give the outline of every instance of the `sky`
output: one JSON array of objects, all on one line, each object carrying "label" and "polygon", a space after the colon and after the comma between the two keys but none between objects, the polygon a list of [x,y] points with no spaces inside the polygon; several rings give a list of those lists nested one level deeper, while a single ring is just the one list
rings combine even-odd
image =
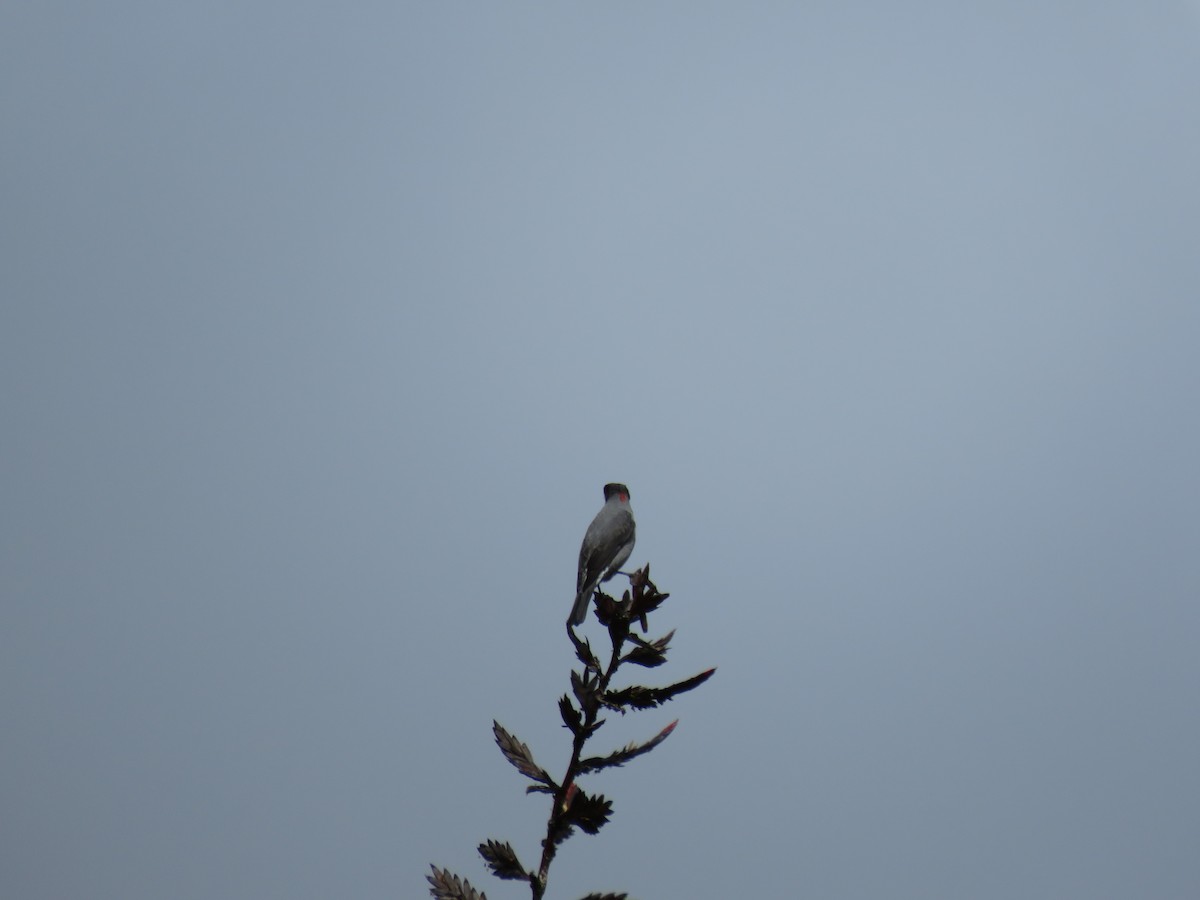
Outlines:
[{"label": "sky", "polygon": [[574,658],[565,636],[579,543],[609,480],[629,484],[639,532],[633,556],[670,595],[651,631],[678,629],[669,665],[644,677],[663,684],[717,665],[713,680],[662,709],[611,720],[594,741],[599,754],[681,723],[655,752],[584,784],[615,802],[609,826],[567,842],[552,870],[548,898],[627,890],[634,897],[1194,899],[1200,892],[1200,475],[1200,106],[1200,6],[1185,2],[612,4],[15,2],[0,7],[0,713],[0,888],[21,900],[425,897],[430,863],[454,870],[498,899],[526,894],[487,875],[474,847],[495,837],[532,864],[548,810],[493,746],[495,718],[560,774],[570,751],[556,708]]}]

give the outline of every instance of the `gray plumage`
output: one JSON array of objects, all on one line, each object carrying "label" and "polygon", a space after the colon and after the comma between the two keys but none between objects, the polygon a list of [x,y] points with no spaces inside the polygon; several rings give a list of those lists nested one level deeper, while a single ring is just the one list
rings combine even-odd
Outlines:
[{"label": "gray plumage", "polygon": [[581,625],[585,619],[593,592],[600,583],[611,579],[630,556],[635,542],[635,523],[629,503],[629,490],[624,484],[611,483],[604,486],[606,502],[589,526],[583,539],[578,564],[576,597],[568,623],[573,626]]}]

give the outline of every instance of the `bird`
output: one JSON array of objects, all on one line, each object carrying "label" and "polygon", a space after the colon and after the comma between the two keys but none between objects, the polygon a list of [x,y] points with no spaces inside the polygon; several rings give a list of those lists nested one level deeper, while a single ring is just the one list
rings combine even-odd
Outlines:
[{"label": "bird", "polygon": [[629,504],[630,492],[624,484],[610,483],[604,486],[605,503],[590,524],[582,541],[577,569],[577,592],[568,624],[576,627],[584,622],[593,593],[600,582],[610,580],[631,555],[635,541],[635,521]]}]

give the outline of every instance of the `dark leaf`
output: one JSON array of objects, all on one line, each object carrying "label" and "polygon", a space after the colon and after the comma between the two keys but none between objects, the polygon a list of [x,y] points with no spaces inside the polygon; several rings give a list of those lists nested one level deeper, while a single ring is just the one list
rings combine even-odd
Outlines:
[{"label": "dark leaf", "polygon": [[677,725],[678,719],[668,725],[653,738],[643,744],[631,743],[624,748],[605,757],[593,757],[580,761],[580,774],[601,770],[601,769],[621,766],[627,762],[655,748],[671,734]]},{"label": "dark leaf", "polygon": [[[665,652],[670,643],[675,633],[674,629],[661,637],[649,642],[650,645],[661,652]],[[641,643],[641,638],[637,640]]]},{"label": "dark leaf", "polygon": [[611,623],[616,613],[616,609],[615,600],[610,596],[601,592],[597,591],[594,608],[596,616],[601,625],[608,627]]},{"label": "dark leaf", "polygon": [[603,894],[595,893],[591,893],[580,900],[627,900],[628,895],[624,893],[607,893]]},{"label": "dark leaf", "polygon": [[583,721],[580,713],[571,702],[570,697],[565,694],[560,698],[559,704],[559,708],[564,724],[571,730],[573,734],[578,735],[583,726]]},{"label": "dark leaf", "polygon": [[683,681],[666,687],[652,688],[641,686],[631,686],[621,690],[606,692],[604,700],[607,705],[619,709],[627,706],[637,709],[646,709],[655,707],[682,693],[693,689],[708,680],[715,671],[715,667]]},{"label": "dark leaf", "polygon": [[502,843],[489,839],[486,843],[480,844],[478,850],[492,872],[499,878],[509,880],[523,880],[528,879],[529,875],[518,860],[513,849],[510,844],[506,842]]},{"label": "dark leaf", "polygon": [[589,717],[594,715],[599,706],[598,679],[594,678],[585,679],[573,670],[570,677],[572,690],[584,714]]},{"label": "dark leaf", "polygon": [[630,582],[632,587],[637,588],[649,582],[650,566],[648,562],[643,568],[635,571],[631,577]]},{"label": "dark leaf", "polygon": [[573,825],[577,826],[586,833],[593,834],[597,833],[602,826],[607,823],[611,815],[612,803],[601,795],[591,796],[582,791],[576,791],[571,799],[565,813],[565,818]]},{"label": "dark leaf", "polygon": [[535,763],[528,746],[518,740],[503,728],[499,723],[494,720],[494,735],[497,744],[508,761],[524,775],[552,789],[556,789],[555,783],[549,774]]},{"label": "dark leaf", "polygon": [[648,631],[647,615],[657,608],[669,595],[659,593],[656,586],[649,578],[649,565],[635,573],[631,579],[632,596],[627,614],[629,620],[636,620],[640,623],[643,633]]},{"label": "dark leaf", "polygon": [[610,638],[614,651],[620,647],[629,634],[629,609],[628,592],[626,592],[626,599],[619,604],[615,606],[615,611],[607,623]]},{"label": "dark leaf", "polygon": [[591,649],[589,640],[579,638],[571,627],[567,627],[568,634],[575,648],[577,659],[587,667],[599,672],[600,663]]},{"label": "dark leaf", "polygon": [[435,866],[431,866],[433,874],[426,876],[431,885],[430,894],[437,900],[486,900],[486,894],[473,888],[468,881],[461,879],[447,870],[439,869]]},{"label": "dark leaf", "polygon": [[664,664],[666,662],[666,658],[662,653],[646,647],[635,647],[635,649],[626,654],[621,661],[633,663],[648,668],[654,668]]},{"label": "dark leaf", "polygon": [[673,630],[661,638],[651,641],[646,641],[631,633],[628,639],[635,644],[635,648],[625,655],[622,660],[649,668],[656,667],[666,662],[665,651],[675,632]]},{"label": "dark leaf", "polygon": [[631,603],[630,618],[643,618],[649,613],[657,609],[670,595],[666,593],[660,593],[650,584],[644,592],[636,592]]}]

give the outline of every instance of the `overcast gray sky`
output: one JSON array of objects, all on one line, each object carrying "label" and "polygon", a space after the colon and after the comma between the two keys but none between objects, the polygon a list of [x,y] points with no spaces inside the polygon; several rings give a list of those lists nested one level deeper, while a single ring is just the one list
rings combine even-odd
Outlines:
[{"label": "overcast gray sky", "polygon": [[569,750],[555,707],[573,658],[564,635],[580,539],[609,479],[629,484],[640,533],[634,556],[672,596],[655,624],[679,630],[666,682],[717,664],[714,681],[665,708],[610,723],[596,740],[601,752],[682,721],[655,753],[590,783],[616,802],[609,828],[568,842],[552,874],[551,897],[624,889],[640,899],[741,897],[1188,900],[1200,895],[1200,418],[1200,7],[1184,2],[590,4],[12,3],[0,7],[0,806],[0,889],[19,900],[421,897],[429,862],[450,867],[501,899],[524,893],[487,877],[473,847],[494,836],[533,861],[546,810],[491,743],[495,716],[560,773]]}]

